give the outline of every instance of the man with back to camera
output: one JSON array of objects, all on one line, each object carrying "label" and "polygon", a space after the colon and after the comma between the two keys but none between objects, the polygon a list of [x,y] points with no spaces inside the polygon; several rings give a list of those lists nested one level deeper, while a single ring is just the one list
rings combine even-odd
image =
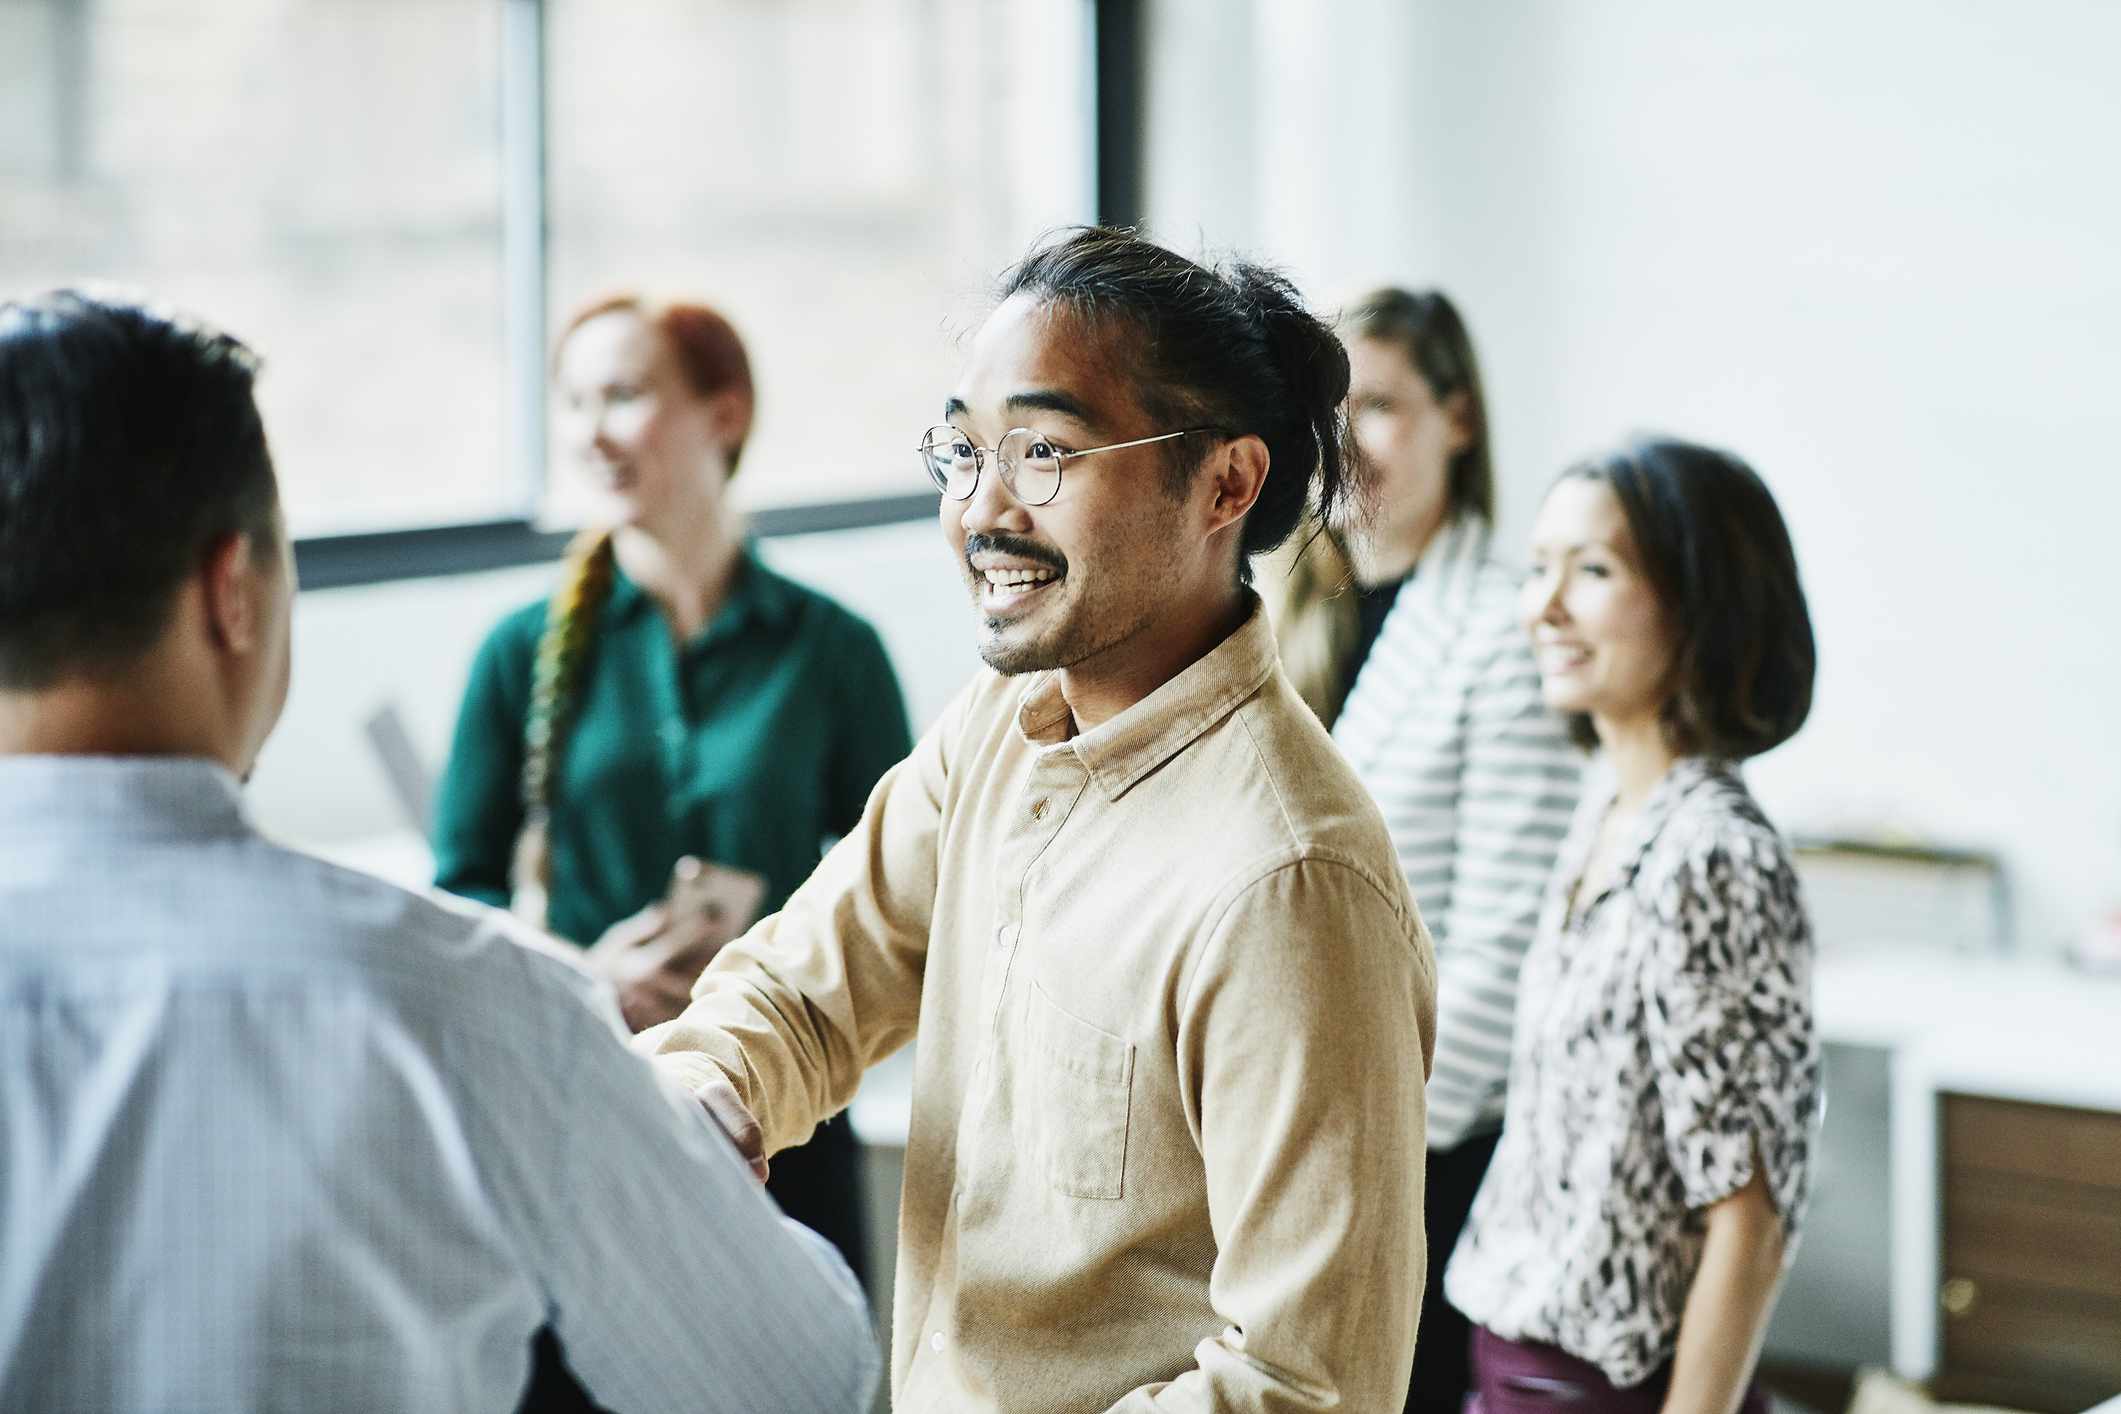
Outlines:
[{"label": "man with back to camera", "polygon": [[[536,1334],[554,1335],[580,1386],[543,1386],[617,1410],[864,1410],[878,1363],[859,1290],[822,1243],[783,1224],[727,1140],[626,1050],[610,995],[497,912],[433,901],[269,844],[249,824],[239,791],[286,700],[294,568],[245,348],[230,337],[132,305],[62,293],[0,306],[0,1154],[0,1409],[507,1411],[525,1398]],[[745,1301],[704,1305],[699,1294],[741,1285]]]},{"label": "man with back to camera", "polygon": [[1311,495],[1330,506],[1348,491],[1338,424],[1349,378],[1346,352],[1282,279],[1249,264],[1216,273],[1128,233],[1091,228],[1038,248],[1012,272],[920,457],[941,493],[941,528],[971,587],[985,672],[875,790],[861,823],[794,896],[707,968],[684,1015],[638,1040],[719,1113],[748,1109],[766,1152],[794,1143],[851,1099],[864,1069],[918,1036],[894,1313],[892,1388],[899,1409],[1397,1410],[1406,1386],[1423,1275],[1424,1081],[1433,1033],[1433,957],[1380,817],[1286,678],[1249,577],[1249,558],[1286,538]]}]

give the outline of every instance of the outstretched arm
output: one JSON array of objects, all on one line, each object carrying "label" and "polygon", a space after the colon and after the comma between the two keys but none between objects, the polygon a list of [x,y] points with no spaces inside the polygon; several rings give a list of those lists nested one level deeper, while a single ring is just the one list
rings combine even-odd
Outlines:
[{"label": "outstretched arm", "polygon": [[766,1154],[803,1142],[818,1124],[851,1102],[864,1070],[910,1041],[917,1021],[937,879],[938,838],[948,777],[947,745],[959,714],[954,707],[875,788],[856,828],[836,845],[784,907],[721,952],[694,985],[691,1004],[674,1021],[642,1033],[637,1044],[663,1072],[694,1093],[713,1075],[724,1078],[761,1127]]},{"label": "outstretched arm", "polygon": [[689,1097],[674,1093],[626,1046],[608,993],[575,976],[566,989],[549,984],[573,964],[527,958],[544,977],[542,1017],[521,1029],[514,1088],[487,1087],[476,1106],[495,1131],[475,1149],[486,1182],[547,1304],[546,1319],[574,1372],[598,1404],[616,1409],[688,1409],[729,1413],[764,1409],[866,1411],[881,1363],[864,1299],[843,1262],[821,1241],[782,1217],[729,1144]]}]

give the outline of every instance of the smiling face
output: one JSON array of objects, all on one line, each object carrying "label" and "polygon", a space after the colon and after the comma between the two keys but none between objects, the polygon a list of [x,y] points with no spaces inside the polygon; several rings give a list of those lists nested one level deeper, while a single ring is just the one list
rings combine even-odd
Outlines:
[{"label": "smiling face", "polygon": [[558,355],[555,378],[561,443],[602,501],[599,518],[618,525],[653,524],[719,506],[728,474],[727,409],[696,393],[685,381],[663,337],[636,310],[618,309],[586,319],[568,335]]},{"label": "smiling face", "polygon": [[[940,499],[941,528],[965,573],[978,620],[979,652],[988,665],[1003,673],[1082,668],[1145,635],[1186,596],[1173,590],[1200,576],[1205,557],[1220,553],[1219,546],[1184,533],[1186,498],[1173,489],[1159,445],[1106,452],[1065,462],[1059,493],[1046,506],[1026,506],[1005,485],[990,450],[970,500]],[[1080,451],[1171,430],[1150,426],[1126,384],[1112,372],[1109,342],[1077,318],[1018,294],[998,308],[977,334],[957,392],[946,405],[947,420],[985,449],[1017,427],[1031,428],[1061,452]]]},{"label": "smiling face", "polygon": [[1546,702],[1561,713],[1589,713],[1605,736],[1607,724],[1632,725],[1658,717],[1669,694],[1674,644],[1668,616],[1647,576],[1619,499],[1603,481],[1571,476],[1555,485],[1538,514],[1520,612],[1532,638]]}]

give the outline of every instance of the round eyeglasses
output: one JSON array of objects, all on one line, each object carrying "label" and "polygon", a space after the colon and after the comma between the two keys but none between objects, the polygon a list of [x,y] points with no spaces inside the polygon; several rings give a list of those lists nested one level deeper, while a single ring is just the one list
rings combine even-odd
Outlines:
[{"label": "round eyeglasses", "polygon": [[1213,427],[1197,427],[1086,449],[1063,451],[1037,431],[1019,427],[1008,432],[991,448],[980,448],[960,429],[946,424],[927,429],[918,448],[927,476],[947,498],[967,501],[973,496],[986,458],[992,454],[1004,484],[1015,498],[1027,506],[1042,506],[1051,502],[1059,493],[1064,462],[1080,457],[1161,442],[1198,433],[1220,431]]}]

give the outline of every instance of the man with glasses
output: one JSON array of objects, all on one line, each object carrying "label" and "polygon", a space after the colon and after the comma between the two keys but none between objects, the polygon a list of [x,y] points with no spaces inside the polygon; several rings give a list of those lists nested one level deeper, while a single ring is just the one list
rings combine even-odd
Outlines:
[{"label": "man with glasses", "polygon": [[738,1130],[754,1117],[766,1153],[796,1142],[851,1099],[865,1068],[918,1037],[894,1317],[893,1390],[900,1409],[1397,1409],[1404,1396],[1422,1283],[1423,1093],[1433,1025],[1433,958],[1380,817],[1286,680],[1249,577],[1249,558],[1286,538],[1309,500],[1332,515],[1349,493],[1338,418],[1349,380],[1345,351],[1277,276],[1245,264],[1217,273],[1126,233],[1091,229],[1036,250],[1009,275],[940,424],[918,441],[950,549],[964,569],[988,666],[872,795],[863,820],[778,915],[762,922],[703,973],[688,1011],[641,1042]]}]

